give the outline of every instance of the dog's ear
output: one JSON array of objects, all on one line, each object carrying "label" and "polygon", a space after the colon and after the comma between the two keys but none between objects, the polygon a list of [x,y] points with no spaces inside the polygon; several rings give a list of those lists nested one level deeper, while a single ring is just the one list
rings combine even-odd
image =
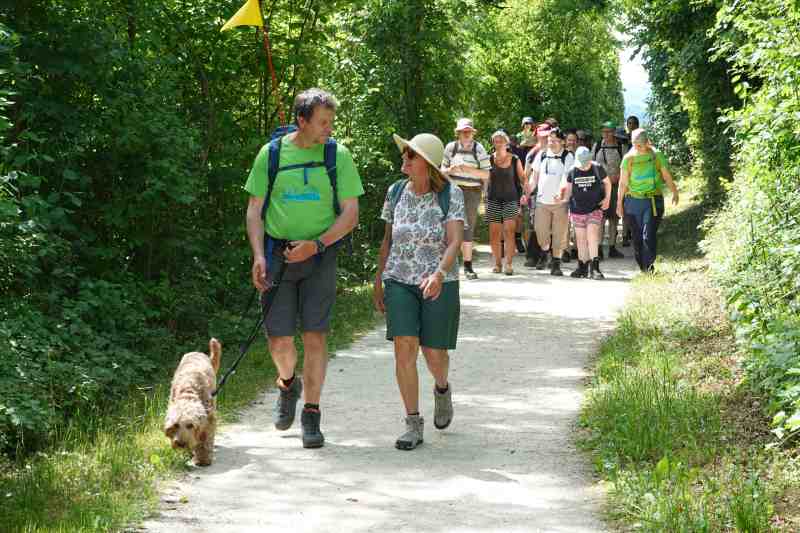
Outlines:
[{"label": "dog's ear", "polygon": [[164,432],[165,434],[168,438],[172,438],[178,430],[179,426],[176,422],[175,424],[168,424],[170,425],[165,424],[164,428]]},{"label": "dog's ear", "polygon": [[168,437],[172,437],[176,433],[179,426],[179,418],[177,413],[173,409],[169,409],[164,424],[164,432]]}]

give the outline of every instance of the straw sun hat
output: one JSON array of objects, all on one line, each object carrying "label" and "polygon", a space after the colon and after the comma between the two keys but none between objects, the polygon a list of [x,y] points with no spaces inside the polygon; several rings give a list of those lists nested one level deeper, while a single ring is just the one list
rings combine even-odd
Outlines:
[{"label": "straw sun hat", "polygon": [[411,150],[417,154],[430,164],[434,169],[438,170],[441,166],[444,154],[444,146],[441,140],[433,134],[425,133],[421,133],[408,140],[402,138],[396,134],[393,134],[393,138],[401,153],[407,148]]}]

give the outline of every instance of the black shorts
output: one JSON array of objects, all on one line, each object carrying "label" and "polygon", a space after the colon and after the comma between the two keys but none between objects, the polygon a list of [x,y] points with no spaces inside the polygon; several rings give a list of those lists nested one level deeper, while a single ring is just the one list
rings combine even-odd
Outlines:
[{"label": "black shorts", "polygon": [[[336,248],[329,248],[320,256],[314,256],[301,263],[285,264],[282,280],[278,288],[261,294],[262,313],[266,311],[266,305],[269,297],[274,297],[271,308],[265,316],[264,328],[268,337],[295,336],[298,320],[303,332],[327,332],[330,328],[330,318],[336,295],[336,276],[337,253]],[[269,267],[274,270],[277,261],[282,259],[282,251],[275,251]],[[269,292],[277,290],[274,296]]]}]

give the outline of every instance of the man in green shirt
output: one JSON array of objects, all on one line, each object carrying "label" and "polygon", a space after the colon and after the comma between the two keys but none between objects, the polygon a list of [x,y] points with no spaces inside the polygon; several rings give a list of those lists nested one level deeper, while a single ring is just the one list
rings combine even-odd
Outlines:
[{"label": "man in green shirt", "polygon": [[679,199],[679,193],[667,165],[666,159],[662,153],[651,146],[646,131],[640,128],[633,131],[631,135],[633,149],[626,154],[622,160],[617,205],[617,216],[627,218],[632,234],[636,261],[642,272],[652,272],[657,252],[657,230],[664,213],[664,203],[663,190],[665,183],[672,192],[672,203],[677,206]]},{"label": "man in green shirt", "polygon": [[[303,447],[318,448],[324,444],[324,438],[319,428],[321,416],[319,404],[327,366],[326,336],[329,330],[330,316],[336,293],[336,244],[354,229],[358,221],[358,198],[365,192],[349,151],[339,143],[335,144],[336,192],[324,163],[325,146],[331,136],[337,103],[333,96],[318,89],[310,89],[298,95],[294,103],[295,130],[279,139],[278,170],[266,209],[266,224],[262,215],[269,181],[270,151],[269,142],[259,151],[244,188],[250,195],[246,219],[248,236],[254,259],[251,272],[253,285],[262,293],[262,303],[268,295],[274,299],[264,321],[270,352],[279,374],[277,383],[279,390],[274,419],[277,430],[286,430],[293,424],[297,402],[303,390],[303,381],[294,375],[298,356],[293,342],[298,318],[301,325],[304,350],[303,378],[305,382],[304,407],[301,417]],[[285,262],[281,283],[273,288],[268,280]],[[276,245],[272,251],[265,250],[265,232]],[[334,206],[334,193],[338,199],[339,215]]]}]

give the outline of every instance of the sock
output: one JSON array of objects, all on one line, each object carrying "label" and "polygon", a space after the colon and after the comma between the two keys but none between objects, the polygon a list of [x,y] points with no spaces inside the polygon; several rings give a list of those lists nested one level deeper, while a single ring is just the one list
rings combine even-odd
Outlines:
[{"label": "sock", "polygon": [[311,410],[318,411],[320,410],[319,405],[320,404],[305,403],[304,406],[304,410]]},{"label": "sock", "polygon": [[439,394],[443,394],[447,392],[449,389],[449,383],[443,388],[441,388],[437,385],[435,385],[436,390]]},{"label": "sock", "polygon": [[294,373],[293,373],[291,377],[288,379],[281,378],[281,381],[284,385],[287,388],[291,387],[292,384],[295,378],[296,377]]},{"label": "sock", "polygon": [[472,262],[471,260],[469,261],[464,261],[464,267],[465,271],[472,271]]}]

